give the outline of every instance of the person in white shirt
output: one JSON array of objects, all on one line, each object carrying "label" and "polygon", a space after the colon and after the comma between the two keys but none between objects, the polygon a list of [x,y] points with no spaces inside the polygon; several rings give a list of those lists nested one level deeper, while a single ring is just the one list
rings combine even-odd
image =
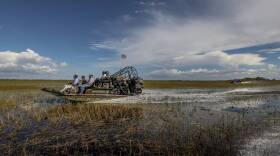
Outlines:
[{"label": "person in white shirt", "polygon": [[94,81],[95,81],[93,75],[89,75],[89,78],[86,84],[79,85],[79,94],[83,94],[86,88],[87,88],[93,85]]},{"label": "person in white shirt", "polygon": [[65,87],[61,90],[59,91],[62,93],[64,93],[66,91],[69,93],[72,89],[75,90],[76,93],[76,88],[79,84],[79,81],[78,76],[79,75],[75,74],[74,73],[73,80],[70,84],[66,85],[63,86]]},{"label": "person in white shirt", "polygon": [[95,81],[94,76],[93,75],[89,75],[89,79],[87,83],[88,85],[92,85]]}]

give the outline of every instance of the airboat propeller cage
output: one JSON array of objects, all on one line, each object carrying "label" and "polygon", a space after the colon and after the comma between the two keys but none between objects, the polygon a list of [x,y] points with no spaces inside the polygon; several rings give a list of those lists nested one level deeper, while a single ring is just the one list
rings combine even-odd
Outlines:
[{"label": "airboat propeller cage", "polygon": [[129,66],[128,66],[124,68],[115,73],[110,77],[112,77],[117,78],[115,77],[121,76],[125,79],[139,78],[138,73],[135,67]]},{"label": "airboat propeller cage", "polygon": [[128,66],[124,68],[115,73],[110,77],[113,84],[113,92],[115,92],[115,94],[127,95],[130,94],[141,94],[142,92],[143,85],[142,78],[139,77],[136,68],[131,66]]}]

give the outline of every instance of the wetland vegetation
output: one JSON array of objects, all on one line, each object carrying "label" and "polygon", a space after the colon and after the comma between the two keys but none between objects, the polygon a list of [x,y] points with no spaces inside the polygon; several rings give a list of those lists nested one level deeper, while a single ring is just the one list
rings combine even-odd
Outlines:
[{"label": "wetland vegetation", "polygon": [[278,129],[272,129],[279,125],[279,95],[264,95],[256,94],[252,95],[232,94],[243,88],[255,92],[264,88],[269,89],[279,89],[280,81],[260,81],[254,84],[232,84],[228,81],[144,81],[145,88],[144,94],[130,99],[119,99],[88,103],[75,103],[52,96],[40,91],[44,87],[60,87],[67,81],[35,80],[0,80],[0,152],[6,155],[249,155],[255,152],[272,155],[277,155],[279,151],[265,149],[265,151],[254,151],[251,145],[252,141],[265,133],[272,132],[279,135]]}]

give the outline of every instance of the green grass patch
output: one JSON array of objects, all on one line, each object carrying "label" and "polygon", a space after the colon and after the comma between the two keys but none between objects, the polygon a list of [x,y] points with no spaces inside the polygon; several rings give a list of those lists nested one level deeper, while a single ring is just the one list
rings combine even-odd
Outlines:
[{"label": "green grass patch", "polygon": [[64,80],[0,80],[0,91],[13,90],[29,90],[40,89],[44,87],[55,87],[59,86],[63,87],[62,86],[69,81]]}]

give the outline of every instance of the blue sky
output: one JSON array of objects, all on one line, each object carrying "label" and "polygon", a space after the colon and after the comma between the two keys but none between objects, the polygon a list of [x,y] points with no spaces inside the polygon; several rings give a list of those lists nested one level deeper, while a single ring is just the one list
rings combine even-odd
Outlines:
[{"label": "blue sky", "polygon": [[[280,31],[279,10],[280,4],[279,0],[231,0],[224,2],[217,0],[167,0],[163,1],[155,0],[124,0],[120,1],[110,0],[99,1],[95,0],[62,0],[58,1],[52,0],[1,0],[0,5],[0,78],[18,78],[69,79],[75,73],[86,75],[92,73],[98,77],[102,70],[109,70],[113,72],[125,66],[130,65],[136,66],[143,79],[226,79],[261,76],[279,79],[280,43]],[[122,54],[128,55],[126,60],[120,58]]]}]

